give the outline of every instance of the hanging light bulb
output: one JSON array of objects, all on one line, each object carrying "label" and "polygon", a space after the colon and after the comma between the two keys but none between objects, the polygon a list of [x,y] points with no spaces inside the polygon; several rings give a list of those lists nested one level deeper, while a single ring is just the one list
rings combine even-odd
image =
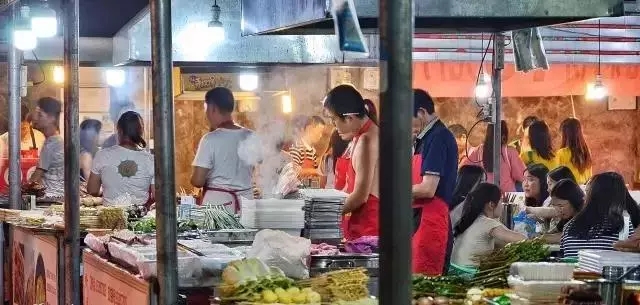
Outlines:
[{"label": "hanging light bulb", "polygon": [[55,10],[51,9],[48,5],[47,1],[43,0],[42,6],[33,8],[33,11],[31,21],[31,27],[36,36],[42,38],[54,37],[57,33],[58,24],[57,23],[57,18]]},{"label": "hanging light bulb", "polygon": [[481,78],[480,76],[476,84],[475,90],[475,94],[476,98],[482,99],[487,98],[490,96],[491,92],[491,87],[490,78],[487,74],[483,73],[481,73]]},{"label": "hanging light bulb", "polygon": [[595,77],[595,81],[591,84],[587,84],[586,100],[602,100],[608,96],[608,90],[604,85],[602,80],[601,69],[601,51],[600,44],[601,46],[600,24],[600,20],[598,20],[598,60],[597,73]]},{"label": "hanging light bulb", "polygon": [[603,83],[601,74],[597,74],[594,82],[590,84],[587,85],[587,90],[586,97],[588,100],[597,101],[602,100],[608,96],[608,91],[605,85]]},{"label": "hanging light bulb", "polygon": [[214,42],[222,42],[225,38],[225,31],[222,23],[220,20],[221,8],[217,5],[217,1],[215,1],[213,6],[211,7],[212,19],[208,24],[208,33],[209,38]]},{"label": "hanging light bulb", "polygon": [[35,49],[37,45],[37,38],[32,30],[29,21],[30,8],[26,5],[21,7],[20,12],[20,19],[16,23],[13,34],[13,41],[14,47],[20,50],[25,51],[29,51]]}]

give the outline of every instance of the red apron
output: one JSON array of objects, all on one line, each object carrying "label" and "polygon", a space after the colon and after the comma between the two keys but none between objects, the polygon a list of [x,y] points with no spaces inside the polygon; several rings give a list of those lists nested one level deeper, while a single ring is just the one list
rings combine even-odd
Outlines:
[{"label": "red apron", "polygon": [[[441,275],[444,269],[446,261],[449,233],[449,211],[447,203],[442,199],[438,197],[434,197],[430,199],[417,199],[412,203],[414,218],[414,232],[412,240],[412,269],[413,273],[435,276]],[[412,181],[414,185],[418,184],[422,182],[421,168],[422,168],[422,156],[419,154],[414,154],[412,161]]]},{"label": "red apron", "polygon": [[203,190],[203,195],[201,198],[200,202],[197,203],[202,206],[202,199],[203,201],[206,195],[206,192],[211,191],[219,192],[224,193],[231,195],[232,199],[232,201],[227,203],[221,204],[224,206],[233,206],[234,212],[239,215],[241,209],[240,200],[238,194],[239,193],[244,192],[249,190],[251,189],[236,190],[232,190],[216,187],[204,187]]},{"label": "red apron", "polygon": [[[348,218],[344,237],[348,240],[353,240],[365,236],[378,236],[379,232],[379,198],[370,194],[367,199],[367,201],[356,210],[351,212],[350,216]],[[354,189],[356,177],[355,169],[353,168],[353,164],[350,158],[348,158],[346,176],[346,193],[352,193]],[[373,121],[369,120],[356,134],[353,140],[353,147],[355,148],[359,137],[369,129],[372,125]]]},{"label": "red apron", "polygon": [[[336,159],[334,174],[335,178],[334,188],[337,190],[344,190],[346,182],[346,178],[348,169],[349,169],[350,159],[343,156],[341,156]],[[348,223],[350,214],[343,216],[341,225],[343,236],[347,237],[346,236],[348,229]]]}]

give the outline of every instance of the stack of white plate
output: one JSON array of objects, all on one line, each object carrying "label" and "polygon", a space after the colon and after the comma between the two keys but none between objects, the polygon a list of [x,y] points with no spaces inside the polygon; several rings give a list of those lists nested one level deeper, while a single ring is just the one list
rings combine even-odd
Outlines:
[{"label": "stack of white plate", "polygon": [[241,206],[241,213],[240,222],[245,228],[268,229],[285,229],[298,230],[297,236],[300,229],[304,228],[304,214],[303,207],[305,203],[304,200],[284,199],[261,199],[251,200],[243,198]]},{"label": "stack of white plate", "polygon": [[630,267],[634,267],[640,265],[640,254],[637,253],[621,252],[609,250],[583,250],[578,252],[578,268],[582,271],[598,273],[602,273],[603,267],[606,266],[614,266],[627,268]]}]

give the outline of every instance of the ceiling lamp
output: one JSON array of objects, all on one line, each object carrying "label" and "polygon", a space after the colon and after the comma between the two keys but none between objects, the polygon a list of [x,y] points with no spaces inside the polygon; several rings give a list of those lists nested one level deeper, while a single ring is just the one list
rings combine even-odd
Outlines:
[{"label": "ceiling lamp", "polygon": [[37,38],[32,30],[29,21],[30,8],[27,6],[22,6],[20,10],[20,17],[15,23],[13,35],[13,41],[14,47],[20,50],[25,51],[29,51],[35,49],[37,45]]},{"label": "ceiling lamp", "polygon": [[292,100],[291,95],[287,94],[283,95],[282,94],[281,100],[282,108],[282,112],[286,114],[288,114],[292,112]]},{"label": "ceiling lamp", "polygon": [[240,74],[238,80],[240,89],[244,91],[253,91],[257,89],[258,87],[259,82],[259,78],[257,74]]},{"label": "ceiling lamp", "polygon": [[33,10],[31,20],[31,28],[37,37],[43,38],[54,37],[57,33],[58,25],[57,20],[56,11],[52,9],[48,6],[47,0],[43,0],[41,6],[34,7]]},{"label": "ceiling lamp", "polygon": [[208,24],[208,30],[209,28],[208,34],[210,39],[215,42],[222,42],[225,38],[225,31],[222,22],[218,19],[220,19],[221,9],[217,4],[217,0],[215,0],[213,6],[211,7],[212,19]]},{"label": "ceiling lamp", "polygon": [[595,81],[592,83],[587,85],[587,91],[585,96],[587,100],[598,101],[605,99],[608,95],[608,91],[606,87],[603,82],[601,72],[601,27],[600,20],[598,20],[598,60],[597,73],[595,77]]},{"label": "ceiling lamp", "polygon": [[124,84],[125,80],[125,74],[124,70],[120,69],[110,69],[106,71],[106,81],[109,86],[114,87],[120,87]]}]

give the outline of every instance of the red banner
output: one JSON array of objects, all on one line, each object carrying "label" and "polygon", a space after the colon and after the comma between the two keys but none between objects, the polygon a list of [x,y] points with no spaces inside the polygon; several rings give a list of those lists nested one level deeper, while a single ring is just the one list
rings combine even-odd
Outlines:
[{"label": "red banner", "polygon": [[[594,81],[598,66],[594,64],[569,64],[551,63],[548,71],[538,70],[528,73],[516,72],[513,64],[506,64],[502,76],[502,91],[504,97],[516,97],[584,95],[588,84]],[[413,84],[415,88],[421,88],[426,90],[435,97],[472,97],[479,68],[479,63],[475,62],[414,62],[413,67]],[[608,88],[610,96],[640,96],[640,65],[634,64],[608,64],[600,66],[604,84]],[[484,67],[484,71],[491,72],[491,66],[489,61]]]}]

